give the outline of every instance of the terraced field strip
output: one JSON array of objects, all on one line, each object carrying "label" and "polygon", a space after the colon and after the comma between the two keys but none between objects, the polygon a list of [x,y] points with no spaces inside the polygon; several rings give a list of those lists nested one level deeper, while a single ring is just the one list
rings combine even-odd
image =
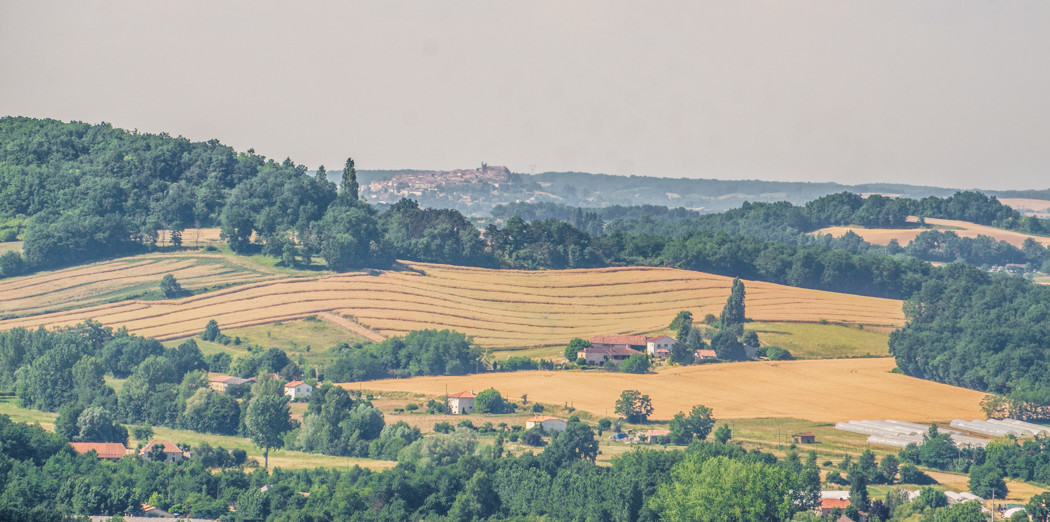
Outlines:
[{"label": "terraced field strip", "polygon": [[173,274],[183,288],[190,289],[271,279],[278,276],[232,262],[231,256],[187,254],[150,254],[26,276],[0,280],[0,315],[28,315],[76,306],[85,306],[114,299],[123,294],[157,289],[161,278],[166,274]]},{"label": "terraced field strip", "polygon": [[[1018,248],[1022,247],[1025,240],[1031,238],[1046,247],[1050,244],[1050,237],[1031,235],[963,221],[932,218],[926,218],[924,222],[939,230],[950,230],[961,237],[975,238],[980,235],[988,236],[999,241],[1004,241]],[[877,245],[888,245],[891,239],[896,239],[901,246],[905,246],[913,240],[922,232],[929,229],[921,228],[895,229],[881,229],[845,226],[837,226],[820,229],[812,234],[830,234],[835,237],[840,237],[848,231],[852,231],[868,242]],[[909,221],[917,221],[915,217],[910,217]]]},{"label": "terraced field strip", "polygon": [[[663,330],[679,310],[691,310],[696,318],[720,312],[731,287],[731,278],[676,269],[643,267],[553,271],[492,270],[407,262],[408,271],[386,271],[373,276],[360,273],[269,281],[249,284],[173,301],[128,301],[57,313],[0,321],[0,328],[72,325],[90,317],[107,325],[126,326],[130,331],[163,339],[173,339],[197,334],[211,318],[225,328],[256,325],[329,312],[365,327],[373,336],[385,337],[423,328],[452,328],[471,336],[482,346],[498,348],[564,345],[572,337],[588,337],[599,334],[633,334]],[[891,327],[904,323],[900,301],[793,288],[761,282],[747,282],[747,316],[759,321],[826,321]]]},{"label": "terraced field strip", "polygon": [[348,389],[374,390],[378,392],[409,391],[437,397],[449,392],[495,388],[505,397],[517,397],[527,393],[531,402],[567,404],[598,416],[614,416],[615,402],[623,390],[634,389],[650,396],[654,409],[653,419],[666,420],[679,411],[687,411],[694,405],[703,404],[712,408],[718,419],[744,419],[770,417],[793,417],[818,422],[833,422],[863,418],[889,418],[921,422],[944,422],[954,418],[977,418],[982,414],[979,403],[984,393],[890,373],[895,364],[892,358],[851,359],[730,363],[668,368],[653,374],[638,375],[592,371],[538,371],[484,374],[453,377],[424,377],[341,384]]}]

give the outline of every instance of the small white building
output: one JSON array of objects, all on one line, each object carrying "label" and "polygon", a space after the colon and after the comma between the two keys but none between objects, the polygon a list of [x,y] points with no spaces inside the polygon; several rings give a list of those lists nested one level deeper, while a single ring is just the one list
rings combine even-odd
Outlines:
[{"label": "small white building", "polygon": [[661,335],[656,337],[648,337],[646,343],[646,350],[649,355],[655,356],[661,358],[669,357],[672,349],[676,342],[675,339],[665,335]]},{"label": "small white building", "polygon": [[526,429],[532,429],[537,426],[540,426],[545,432],[550,433],[555,431],[560,432],[565,432],[567,425],[567,421],[558,417],[546,416],[541,415],[532,417],[526,420]]},{"label": "small white building", "polygon": [[294,400],[300,398],[305,398],[309,397],[313,390],[313,387],[309,384],[303,381],[295,380],[284,385],[284,393],[289,396]]},{"label": "small white building", "polygon": [[464,414],[470,414],[475,412],[475,399],[477,394],[472,391],[464,391],[448,395],[447,401],[450,413],[455,415]]}]

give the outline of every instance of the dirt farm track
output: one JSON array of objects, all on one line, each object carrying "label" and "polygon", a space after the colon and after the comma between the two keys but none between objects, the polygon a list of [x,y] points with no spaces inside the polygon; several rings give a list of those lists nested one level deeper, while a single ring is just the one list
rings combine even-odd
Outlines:
[{"label": "dirt farm track", "polygon": [[616,400],[624,389],[635,389],[650,396],[654,407],[653,419],[666,420],[679,411],[688,411],[693,405],[704,404],[713,409],[718,419],[736,419],[774,417],[800,418],[818,422],[834,422],[855,419],[894,419],[918,422],[947,421],[956,418],[984,418],[979,405],[984,393],[891,373],[895,365],[892,357],[850,359],[732,363],[666,368],[653,374],[639,375],[593,371],[541,371],[486,374],[452,377],[423,377],[342,384],[347,388],[379,391],[406,391],[436,396],[467,390],[479,391],[492,387],[514,401],[527,392],[529,401],[559,405],[569,403],[574,407],[601,417],[613,415]]}]

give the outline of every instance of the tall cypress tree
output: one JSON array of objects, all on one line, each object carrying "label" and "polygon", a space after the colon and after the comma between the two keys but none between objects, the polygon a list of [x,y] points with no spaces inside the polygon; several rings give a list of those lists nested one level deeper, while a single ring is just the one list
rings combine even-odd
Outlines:
[{"label": "tall cypress tree", "polygon": [[340,195],[348,199],[353,202],[359,200],[359,185],[357,179],[354,160],[351,158],[347,158],[343,171]]},{"label": "tall cypress tree", "polygon": [[745,289],[743,284],[739,278],[735,278],[733,282],[731,293],[724,308],[721,313],[720,320],[720,327],[724,329],[737,324],[742,324],[745,320],[745,307],[744,303],[745,293]]}]

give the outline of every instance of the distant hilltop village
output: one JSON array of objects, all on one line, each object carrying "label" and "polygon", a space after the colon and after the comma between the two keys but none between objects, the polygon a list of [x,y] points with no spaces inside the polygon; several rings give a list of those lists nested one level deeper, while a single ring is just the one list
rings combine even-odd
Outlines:
[{"label": "distant hilltop village", "polygon": [[480,196],[495,194],[509,185],[520,181],[520,176],[514,175],[507,166],[492,166],[482,163],[480,168],[463,170],[404,172],[396,174],[389,179],[372,181],[362,189],[362,195],[372,202],[377,203],[392,204],[403,198],[431,201],[436,199],[469,207],[477,203]]}]

